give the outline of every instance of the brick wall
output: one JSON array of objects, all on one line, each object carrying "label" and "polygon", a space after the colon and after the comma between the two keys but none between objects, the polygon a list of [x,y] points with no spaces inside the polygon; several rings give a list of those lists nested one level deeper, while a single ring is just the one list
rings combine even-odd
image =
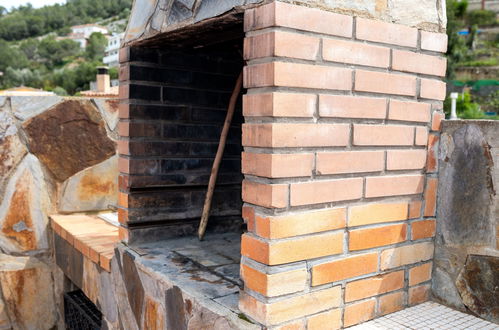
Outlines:
[{"label": "brick wall", "polygon": [[[210,173],[231,92],[242,67],[241,57],[233,45],[221,45],[218,49],[203,48],[198,50],[184,49],[169,51],[139,47],[127,47],[120,51],[120,97],[122,101],[120,107],[119,140],[119,168],[120,174],[119,219],[122,225],[121,238],[134,241],[196,232],[203,205]],[[242,111],[239,103],[229,135],[214,195],[210,223],[214,227],[218,226],[239,228],[241,221],[241,185],[242,177],[240,168]]]},{"label": "brick wall", "polygon": [[243,216],[248,225],[248,232],[243,235],[241,273],[245,286],[240,298],[240,309],[253,320],[268,327],[322,329],[326,324],[331,327],[347,327],[427,300],[429,293],[435,228],[436,170],[436,154],[445,88],[442,78],[445,74],[446,62],[442,55],[446,48],[446,36],[414,28],[277,2],[246,10],[244,55],[247,62],[244,73],[244,85],[248,90],[243,101],[244,116],[242,170],[245,175],[243,186]]}]

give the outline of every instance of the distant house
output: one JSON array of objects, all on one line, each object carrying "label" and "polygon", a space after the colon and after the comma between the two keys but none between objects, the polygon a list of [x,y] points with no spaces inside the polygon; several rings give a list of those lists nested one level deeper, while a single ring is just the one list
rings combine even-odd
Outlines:
[{"label": "distant house", "polygon": [[95,32],[99,32],[105,35],[109,34],[109,30],[105,27],[101,26],[97,24],[86,24],[82,25],[71,26],[71,32],[68,36],[62,37],[57,38],[59,39],[70,39],[74,41],[79,43],[81,48],[85,48],[87,44],[87,41],[91,34]]},{"label": "distant house", "polygon": [[117,34],[113,34],[112,36],[108,37],[108,44],[105,51],[105,56],[103,59],[103,63],[111,67],[114,67],[119,66],[119,57],[118,53],[119,53],[120,46],[124,38],[125,33],[121,33]]}]

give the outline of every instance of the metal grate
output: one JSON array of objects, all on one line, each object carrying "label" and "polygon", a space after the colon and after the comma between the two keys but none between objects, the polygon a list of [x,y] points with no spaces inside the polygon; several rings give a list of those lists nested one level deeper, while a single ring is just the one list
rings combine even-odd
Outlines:
[{"label": "metal grate", "polygon": [[98,309],[85,295],[80,289],[75,291],[69,292],[64,294],[65,323],[68,330],[96,330],[101,329],[102,318],[102,314]]}]

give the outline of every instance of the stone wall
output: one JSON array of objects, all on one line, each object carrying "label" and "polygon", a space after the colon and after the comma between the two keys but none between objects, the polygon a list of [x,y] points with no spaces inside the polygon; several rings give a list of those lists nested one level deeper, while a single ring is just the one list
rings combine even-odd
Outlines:
[{"label": "stone wall", "polygon": [[432,292],[436,298],[455,308],[470,311],[488,320],[499,322],[498,300],[499,274],[499,241],[497,237],[499,221],[499,199],[497,192],[499,181],[499,122],[495,121],[445,121],[443,125],[440,144],[438,201],[437,214],[437,229]]},{"label": "stone wall", "polygon": [[[270,2],[261,0],[231,0],[222,2],[210,0],[194,1],[176,0],[168,3],[163,0],[135,0],[132,12],[126,33],[125,42],[133,42],[150,38],[165,32],[175,31],[192,24],[201,23],[226,13],[227,21],[233,20],[232,14],[242,13],[245,9]],[[298,1],[285,1],[290,3],[299,4],[303,6],[319,8],[329,11],[401,24],[413,27],[417,27],[428,31],[439,32],[445,31],[447,20],[444,0],[423,0],[416,2],[412,0],[360,0],[355,1],[347,0],[300,0]]]},{"label": "stone wall", "polygon": [[116,100],[63,98],[55,96],[33,97],[0,97],[0,317],[0,329],[13,327],[19,329],[50,329],[62,318],[56,307],[58,303],[54,290],[61,281],[60,275],[55,269],[50,249],[51,233],[48,226],[48,215],[55,212],[66,213],[105,210],[117,202],[117,158],[115,150],[116,131],[118,111]]}]

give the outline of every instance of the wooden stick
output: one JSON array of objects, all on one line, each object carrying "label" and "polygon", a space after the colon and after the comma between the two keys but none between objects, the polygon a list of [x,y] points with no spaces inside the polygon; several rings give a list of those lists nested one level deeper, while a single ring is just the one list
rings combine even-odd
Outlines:
[{"label": "wooden stick", "polygon": [[220,165],[222,159],[229,130],[235,109],[236,103],[242,87],[242,79],[243,73],[241,72],[238,78],[230,99],[229,105],[219,143],[215,159],[212,168],[209,181],[208,188],[203,209],[201,220],[198,231],[198,235],[199,241],[203,239],[206,229],[211,208],[212,199]]}]

